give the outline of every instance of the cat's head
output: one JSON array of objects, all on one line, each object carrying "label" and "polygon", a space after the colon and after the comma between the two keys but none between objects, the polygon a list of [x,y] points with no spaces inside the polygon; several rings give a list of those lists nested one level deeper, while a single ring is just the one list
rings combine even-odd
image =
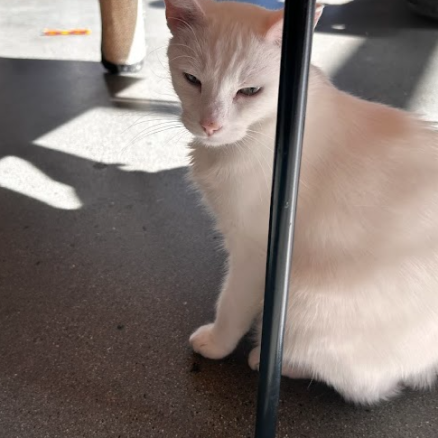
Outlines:
[{"label": "cat's head", "polygon": [[[165,0],[167,24],[173,36],[169,44],[168,53],[169,63],[173,85],[182,103],[182,121],[186,128],[206,145],[217,146],[233,143],[244,138],[249,129],[257,129],[257,123],[275,116],[277,107],[283,16],[283,11],[270,11],[247,3],[227,2],[216,2],[212,0]],[[323,8],[318,6],[315,24]]]}]

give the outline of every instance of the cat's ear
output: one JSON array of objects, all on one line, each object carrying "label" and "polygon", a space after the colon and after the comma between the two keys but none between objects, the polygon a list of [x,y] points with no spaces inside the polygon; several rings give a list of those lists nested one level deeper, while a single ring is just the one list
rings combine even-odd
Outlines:
[{"label": "cat's ear", "polygon": [[[283,22],[284,10],[279,10],[270,14],[267,25],[267,30],[266,35],[267,39],[273,42],[281,42],[282,38],[283,28]],[[322,14],[324,7],[324,5],[320,3],[316,3],[314,21],[314,26],[315,28]]]},{"label": "cat's ear", "polygon": [[270,41],[276,43],[281,43],[283,30],[283,22],[284,10],[279,10],[270,14],[267,24],[266,38]]},{"label": "cat's ear", "polygon": [[319,20],[322,15],[324,8],[324,4],[320,3],[317,2],[315,8],[314,25],[315,28]]},{"label": "cat's ear", "polygon": [[205,17],[205,11],[204,4],[206,0],[164,0],[167,24],[173,35],[181,27],[189,26],[201,20]]}]

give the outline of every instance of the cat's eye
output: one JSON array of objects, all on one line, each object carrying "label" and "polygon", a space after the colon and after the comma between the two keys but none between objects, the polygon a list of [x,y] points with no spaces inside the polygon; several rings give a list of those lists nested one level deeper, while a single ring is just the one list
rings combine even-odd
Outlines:
[{"label": "cat's eye", "polygon": [[260,92],[261,88],[262,87],[248,87],[239,90],[238,93],[247,96],[252,96]]},{"label": "cat's eye", "polygon": [[193,75],[184,72],[184,75],[187,81],[192,84],[197,85],[201,85],[201,83],[198,79],[198,78]]}]

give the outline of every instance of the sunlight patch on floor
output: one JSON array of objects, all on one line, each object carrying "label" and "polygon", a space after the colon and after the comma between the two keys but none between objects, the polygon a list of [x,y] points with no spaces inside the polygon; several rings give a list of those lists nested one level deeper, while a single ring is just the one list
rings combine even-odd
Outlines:
[{"label": "sunlight patch on floor", "polygon": [[17,157],[8,156],[0,159],[0,187],[39,201],[54,208],[64,210],[76,210],[81,208],[82,204],[77,195],[74,188],[59,182],[52,179],[36,167],[25,160]]},{"label": "sunlight patch on floor", "polygon": [[[192,138],[179,122],[177,116],[171,113],[172,108],[167,109],[165,102],[159,112],[131,111],[125,109],[109,108],[95,108],[88,111],[40,137],[33,142],[35,145],[76,156],[94,162],[109,165],[116,165],[122,169],[132,171],[157,172],[182,167],[188,165],[186,145]],[[155,101],[154,105],[160,104]]]}]

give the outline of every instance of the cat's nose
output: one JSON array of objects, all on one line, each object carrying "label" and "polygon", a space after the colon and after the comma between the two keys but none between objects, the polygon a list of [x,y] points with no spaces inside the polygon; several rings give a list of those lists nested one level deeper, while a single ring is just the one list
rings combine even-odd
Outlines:
[{"label": "cat's nose", "polygon": [[204,131],[208,136],[212,136],[215,132],[219,131],[222,127],[218,122],[210,121],[211,120],[207,121],[203,121],[202,120],[201,125]]}]

